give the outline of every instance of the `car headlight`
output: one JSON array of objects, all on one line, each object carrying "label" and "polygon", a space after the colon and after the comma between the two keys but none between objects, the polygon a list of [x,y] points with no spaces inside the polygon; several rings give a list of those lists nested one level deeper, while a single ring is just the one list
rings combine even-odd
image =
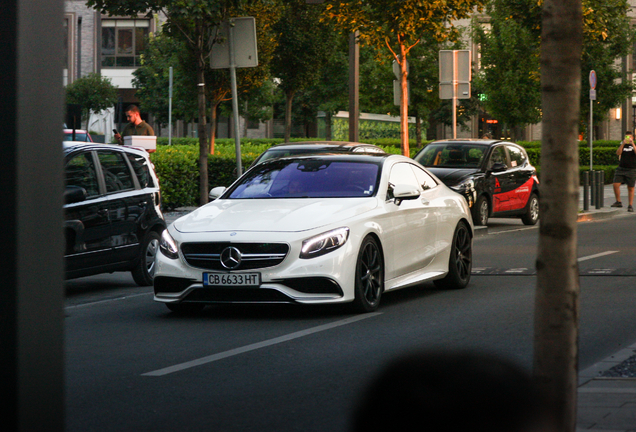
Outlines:
[{"label": "car headlight", "polygon": [[173,237],[169,233],[167,229],[163,231],[160,240],[160,251],[167,257],[171,259],[178,259],[178,247],[176,242]]},{"label": "car headlight", "polygon": [[464,180],[456,185],[450,187],[450,188],[459,193],[465,193],[474,190],[475,186],[474,179],[470,178]]},{"label": "car headlight", "polygon": [[303,242],[300,254],[300,259],[308,259],[323,255],[337,249],[347,242],[349,234],[349,228],[345,227],[342,227],[316,236],[315,236],[304,241]]}]

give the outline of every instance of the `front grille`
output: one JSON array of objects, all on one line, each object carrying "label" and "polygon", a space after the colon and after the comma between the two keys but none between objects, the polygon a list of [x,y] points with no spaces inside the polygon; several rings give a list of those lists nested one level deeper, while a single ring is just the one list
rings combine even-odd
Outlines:
[{"label": "front grille", "polygon": [[200,289],[195,289],[184,298],[183,302],[237,303],[295,303],[291,298],[273,289],[251,288],[222,288],[208,289],[202,288]]},{"label": "front grille", "polygon": [[[219,242],[212,242],[210,243],[185,243],[181,245],[182,252],[186,261],[190,266],[203,269],[220,271],[235,270],[250,270],[276,266],[284,260],[290,250],[288,244],[274,243],[241,243]],[[236,248],[240,253],[240,263],[235,267],[226,267],[221,264],[221,255],[223,251],[231,247]]]}]

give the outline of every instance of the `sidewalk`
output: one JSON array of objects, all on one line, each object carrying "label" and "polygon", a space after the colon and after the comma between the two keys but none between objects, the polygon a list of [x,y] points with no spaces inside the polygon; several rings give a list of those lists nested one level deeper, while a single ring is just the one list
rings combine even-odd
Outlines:
[{"label": "sidewalk", "polygon": [[[636,432],[636,343],[628,347],[584,370],[579,372],[578,404],[577,419],[577,431],[630,432]],[[603,206],[597,210],[595,205],[590,204],[588,211],[583,211],[583,188],[581,187],[579,206],[581,210],[577,221],[582,222],[629,216],[635,213],[627,213],[627,194],[626,187],[621,187],[621,196],[624,208],[614,208],[610,207],[615,200],[612,185],[604,185]]]}]

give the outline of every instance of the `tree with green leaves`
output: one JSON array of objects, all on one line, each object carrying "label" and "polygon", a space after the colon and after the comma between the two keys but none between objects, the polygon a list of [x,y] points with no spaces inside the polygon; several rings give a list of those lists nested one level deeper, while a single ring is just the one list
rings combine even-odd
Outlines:
[{"label": "tree with green leaves", "polygon": [[173,118],[189,121],[197,118],[196,89],[191,85],[193,78],[193,68],[189,68],[187,52],[183,42],[162,32],[158,32],[154,35],[151,35],[145,50],[141,55],[141,66],[134,71],[133,85],[136,89],[136,94],[145,110],[153,114],[158,122],[165,123],[169,122],[169,68],[173,66],[173,91],[172,112]]},{"label": "tree with green leaves", "polygon": [[116,87],[112,85],[111,80],[96,73],[89,73],[89,74],[74,81],[66,87],[66,102],[69,104],[77,104],[82,106],[82,115],[85,119],[86,123],[86,128],[88,131],[89,119],[91,111],[97,113],[114,106],[118,99]]},{"label": "tree with green leaves", "polygon": [[192,84],[197,87],[197,100],[199,151],[199,201],[201,205],[208,203],[208,163],[207,118],[206,85],[205,72],[208,67],[212,29],[217,26],[223,21],[229,18],[249,0],[87,0],[87,6],[96,8],[103,14],[134,17],[140,14],[148,14],[161,11],[166,16],[165,30],[169,34],[182,39],[188,48],[194,60],[196,79]]},{"label": "tree with green leaves", "polygon": [[388,49],[399,66],[400,74],[401,105],[400,105],[402,149],[403,154],[409,155],[407,69],[407,61],[411,50],[423,40],[433,40],[437,41],[454,40],[459,34],[454,25],[456,21],[468,17],[477,10],[482,8],[485,0],[456,0],[434,1],[408,0],[328,0],[326,14],[336,21],[340,28],[348,32],[358,31],[360,43],[375,47],[379,51]]},{"label": "tree with green leaves", "polygon": [[[542,3],[534,0],[521,0],[513,2],[505,0],[491,0],[486,11],[489,16],[488,24],[475,22],[475,40],[481,44],[482,70],[476,78],[477,83],[484,91],[486,109],[513,128],[538,122],[541,118],[540,103],[540,44]],[[594,109],[595,121],[603,121],[611,108],[620,106],[621,102],[630,96],[634,88],[633,82],[625,80],[620,65],[615,62],[630,53],[636,36],[627,14],[629,7],[627,0],[583,0],[583,46],[581,68],[581,77],[580,124],[583,131],[589,117],[589,71],[595,70],[598,78],[597,99]]]},{"label": "tree with green leaves", "polygon": [[[488,28],[480,23],[474,26],[473,40],[481,45],[481,68],[475,78],[475,83],[484,93],[485,97],[482,102],[483,108],[510,129],[513,140],[520,140],[521,128],[528,124],[538,123],[541,118],[540,106],[541,102],[539,64],[540,39],[536,35],[536,28],[528,27],[526,23],[518,21],[512,17],[510,9],[516,6],[505,0],[493,0],[487,5],[486,12],[491,19]],[[526,6],[535,7],[537,3],[526,0]]]},{"label": "tree with green leaves", "polygon": [[327,62],[329,52],[333,44],[334,32],[329,26],[320,20],[322,7],[317,5],[307,5],[304,0],[289,0],[283,3],[280,20],[273,26],[278,39],[278,44],[274,52],[271,67],[272,74],[285,95],[285,141],[289,141],[291,133],[293,99],[296,94],[317,84],[322,75],[323,68]]}]

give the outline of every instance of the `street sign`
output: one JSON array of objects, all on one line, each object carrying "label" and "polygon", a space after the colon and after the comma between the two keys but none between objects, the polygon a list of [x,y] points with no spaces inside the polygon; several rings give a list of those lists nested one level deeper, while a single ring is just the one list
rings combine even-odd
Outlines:
[{"label": "street sign", "polygon": [[453,82],[451,81],[467,82],[471,81],[471,50],[439,50],[440,75],[439,78],[440,82]]},{"label": "street sign", "polygon": [[590,87],[593,91],[596,87],[597,83],[597,76],[595,71],[593,70],[591,70],[589,75],[589,79]]},{"label": "street sign", "polygon": [[592,89],[590,89],[590,100],[596,100],[596,90]]},{"label": "street sign", "polygon": [[[457,99],[470,99],[471,95],[471,83],[470,82],[466,83],[457,83]],[[439,94],[440,99],[453,99],[453,83],[440,83],[439,88]]]},{"label": "street sign", "polygon": [[[401,88],[400,81],[398,80],[393,80],[393,85],[394,105],[396,106],[400,106],[401,104]],[[407,90],[408,104],[410,107],[411,103],[411,94],[410,83],[407,79]]]},{"label": "street sign", "polygon": [[[401,80],[401,75],[400,66],[395,59],[394,61],[393,59],[392,68],[393,72],[397,80]],[[406,64],[406,66],[407,76],[409,72],[409,63],[407,59]]]},{"label": "street sign", "polygon": [[221,23],[218,27],[213,30],[218,30],[217,42],[212,45],[210,53],[210,67],[213,69],[225,69],[230,68],[229,32],[231,27],[232,31],[235,62],[234,66],[238,68],[247,67],[258,67],[257,43],[254,17],[237,17]]}]

